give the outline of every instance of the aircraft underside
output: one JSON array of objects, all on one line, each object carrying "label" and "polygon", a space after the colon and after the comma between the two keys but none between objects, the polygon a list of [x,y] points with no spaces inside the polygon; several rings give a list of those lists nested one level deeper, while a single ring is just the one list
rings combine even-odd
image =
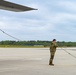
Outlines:
[{"label": "aircraft underside", "polygon": [[36,9],[29,7],[17,4],[10,2],[2,0],[0,0],[0,9],[13,11],[17,12],[28,11],[32,10],[36,10]]}]

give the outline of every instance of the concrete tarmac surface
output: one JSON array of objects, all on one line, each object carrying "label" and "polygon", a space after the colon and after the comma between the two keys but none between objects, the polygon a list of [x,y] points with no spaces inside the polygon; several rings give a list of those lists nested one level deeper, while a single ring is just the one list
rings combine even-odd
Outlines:
[{"label": "concrete tarmac surface", "polygon": [[[50,55],[49,48],[0,48],[0,75],[76,75],[76,59],[67,54],[66,52],[59,48],[57,50],[55,56],[54,62],[55,66],[51,66],[47,65],[49,64],[49,59]],[[76,56],[76,48],[66,48],[67,51]]]}]

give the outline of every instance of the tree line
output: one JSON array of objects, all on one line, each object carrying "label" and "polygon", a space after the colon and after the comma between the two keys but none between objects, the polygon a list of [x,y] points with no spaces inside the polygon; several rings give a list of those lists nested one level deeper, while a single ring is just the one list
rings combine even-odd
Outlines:
[{"label": "tree line", "polygon": [[[45,47],[50,46],[51,41],[42,41],[36,40],[38,41],[12,41],[6,40],[8,41],[0,41],[0,45],[16,45],[20,46],[18,45],[23,46],[44,46]],[[61,46],[68,47],[76,47],[76,42],[69,42],[61,41],[63,42],[57,41],[58,46],[63,47]]]}]

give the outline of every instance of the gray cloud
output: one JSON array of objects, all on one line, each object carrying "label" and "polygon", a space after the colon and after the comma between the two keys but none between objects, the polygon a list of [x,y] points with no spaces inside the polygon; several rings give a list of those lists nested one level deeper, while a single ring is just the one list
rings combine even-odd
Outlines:
[{"label": "gray cloud", "polygon": [[[44,1],[44,3],[41,2],[44,0],[40,1],[34,0],[29,1],[27,0],[22,0],[24,1],[20,2],[19,3],[23,4],[22,3],[25,5],[25,4],[32,7],[38,8],[38,10],[34,11],[25,12],[21,13],[17,13],[6,11],[0,11],[1,12],[0,17],[1,15],[0,22],[0,28],[12,35],[18,37],[22,40],[52,40],[53,38],[57,38],[59,40],[65,40],[65,42],[67,37],[68,41],[74,41],[76,36],[75,37],[76,30],[75,32],[75,27],[76,21],[75,23],[76,17],[75,11],[76,13],[75,5],[76,7],[75,2],[71,1],[62,0],[61,2],[61,0],[55,1],[57,0],[51,1]],[[7,36],[0,32],[1,38],[0,38],[1,40],[5,40],[9,39],[13,40],[13,39]],[[19,1],[12,0],[9,0],[10,1],[17,2]]]}]

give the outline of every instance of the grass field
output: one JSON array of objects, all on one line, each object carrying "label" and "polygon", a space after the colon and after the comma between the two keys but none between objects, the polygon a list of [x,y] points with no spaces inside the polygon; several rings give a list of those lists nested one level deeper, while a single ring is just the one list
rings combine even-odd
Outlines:
[{"label": "grass field", "polygon": [[44,46],[28,46],[16,45],[0,45],[1,48],[44,48]]}]

